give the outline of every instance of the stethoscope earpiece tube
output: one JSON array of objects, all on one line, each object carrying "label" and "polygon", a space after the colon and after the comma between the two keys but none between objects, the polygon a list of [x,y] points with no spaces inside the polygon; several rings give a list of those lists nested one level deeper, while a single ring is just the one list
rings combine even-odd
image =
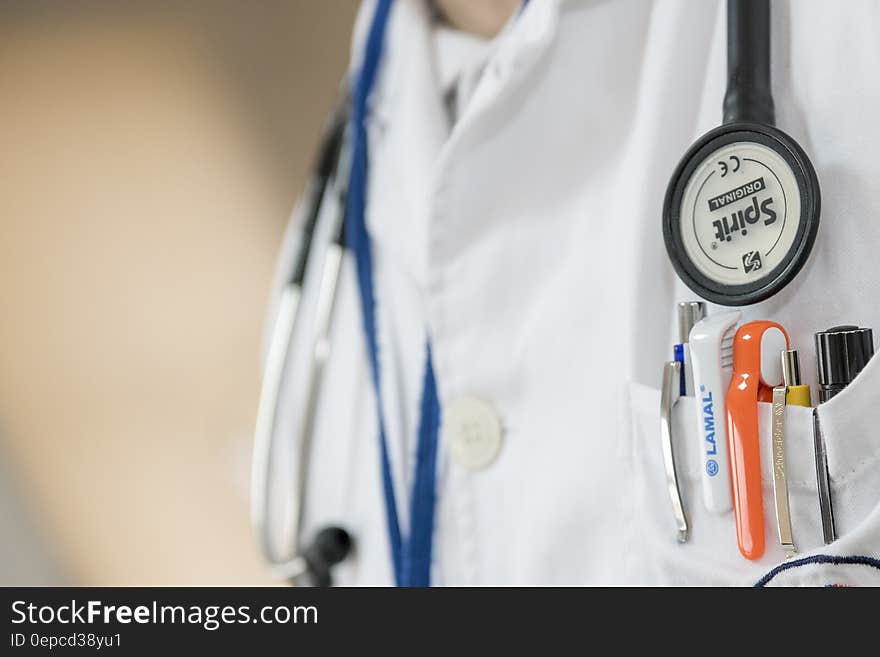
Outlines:
[{"label": "stethoscope earpiece tube", "polygon": [[[331,526],[319,532],[312,544],[304,548],[300,547],[300,534],[307,481],[307,464],[316,408],[317,391],[321,384],[323,366],[329,354],[329,330],[342,262],[342,226],[344,186],[339,184],[339,170],[346,165],[345,139],[349,102],[346,97],[339,104],[329,122],[320,146],[320,152],[304,195],[300,244],[289,276],[281,292],[263,372],[254,439],[251,485],[251,517],[253,528],[264,557],[278,577],[298,582],[304,576],[319,585],[330,585],[330,568],[346,557],[353,541],[347,531]],[[295,474],[287,506],[289,554],[279,554],[273,539],[270,468],[279,432],[276,425],[279,400],[285,377],[293,333],[301,320],[300,305],[303,285],[324,200],[333,181],[340,194],[340,211],[328,219],[335,222],[331,229],[331,241],[325,252],[313,329],[314,334],[306,406],[300,432],[294,439],[299,448]]]},{"label": "stethoscope earpiece tube", "polygon": [[334,110],[327,123],[319,149],[319,154],[314,166],[304,194],[304,215],[302,220],[301,237],[289,280],[291,283],[302,286],[318,220],[323,206],[323,200],[330,182],[336,175],[340,160],[348,118],[349,103],[347,97],[343,97]]},{"label": "stethoscope earpiece tube", "polygon": [[775,122],[775,112],[770,83],[770,9],[769,0],[728,0],[727,11],[728,49],[728,82],[723,104],[723,120],[725,124],[737,122],[754,123],[772,126]]}]

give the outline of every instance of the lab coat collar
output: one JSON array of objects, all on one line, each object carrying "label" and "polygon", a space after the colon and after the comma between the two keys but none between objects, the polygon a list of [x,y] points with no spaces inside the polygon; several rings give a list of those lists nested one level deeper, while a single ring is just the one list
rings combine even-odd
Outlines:
[{"label": "lab coat collar", "polygon": [[[383,70],[375,91],[371,112],[388,120],[400,118],[411,108],[399,103],[402,88],[415,87],[410,95],[414,97],[437,97],[437,79],[431,35],[433,16],[427,0],[396,0],[392,9],[383,58]],[[551,43],[555,35],[561,8],[571,0],[537,0],[526,3],[494,39],[496,46],[491,58],[496,78],[506,84],[521,81],[525,73]],[[376,3],[368,1],[362,10],[355,33],[352,61],[353,70],[357,70],[366,30],[366,25]],[[492,91],[486,100],[491,100],[504,85],[490,85]],[[434,88],[427,94],[417,94],[426,84]]]},{"label": "lab coat collar", "polygon": [[382,69],[370,102],[368,129],[371,177],[369,190],[374,191],[381,185],[382,193],[371,194],[373,199],[382,199],[382,204],[368,203],[366,222],[376,250],[392,259],[419,282],[424,280],[426,261],[426,235],[434,166],[438,155],[448,135],[447,118],[435,67],[432,39],[432,17],[427,3],[411,0],[397,0],[392,8],[383,51]]},{"label": "lab coat collar", "polygon": [[[562,0],[536,0],[525,5],[496,38],[485,75],[451,134],[435,63],[432,39],[432,11],[425,0],[397,0],[392,8],[383,51],[382,69],[371,99],[368,129],[372,179],[384,185],[394,184],[393,194],[381,194],[384,199],[394,198],[394,207],[368,206],[367,225],[376,248],[397,261],[423,290],[427,280],[428,256],[427,248],[432,196],[442,176],[442,162],[448,159],[461,135],[473,129],[489,109],[517,85],[527,79],[527,73],[553,40]],[[353,71],[357,70],[368,24],[375,7],[375,2],[367,2],[362,8],[355,31],[352,61]]]}]

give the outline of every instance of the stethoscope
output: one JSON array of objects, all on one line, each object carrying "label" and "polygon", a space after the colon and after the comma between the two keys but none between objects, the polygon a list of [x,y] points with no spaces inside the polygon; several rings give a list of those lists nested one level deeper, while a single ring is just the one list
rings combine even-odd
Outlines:
[{"label": "stethoscope", "polygon": [[[308,479],[308,458],[324,365],[330,353],[329,333],[345,248],[354,253],[374,389],[380,390],[375,340],[375,310],[372,305],[372,265],[364,215],[367,171],[366,130],[369,97],[379,66],[385,29],[393,0],[378,0],[369,32],[361,68],[352,90],[351,113],[347,102],[337,109],[326,132],[305,196],[302,238],[293,271],[282,292],[265,364],[256,426],[252,476],[252,522],[265,557],[278,575],[299,583],[332,584],[332,569],[352,552],[355,540],[345,528],[326,526],[303,548],[300,531]],[[728,85],[724,99],[724,123],[696,141],[681,160],[670,181],[663,206],[663,233],[668,256],[682,281],[703,298],[727,306],[755,303],[771,296],[790,283],[805,263],[814,243],[819,223],[820,193],[815,170],[801,147],[789,136],[774,126],[774,108],[770,85],[770,0],[728,0]],[[294,329],[302,320],[299,305],[323,200],[332,191],[338,195],[340,211],[332,216],[331,239],[325,250],[313,323],[314,340],[308,360],[308,392],[300,430],[290,437],[298,447],[294,481],[288,489],[289,553],[280,555],[274,546],[270,493],[270,467],[277,441],[276,416]],[[434,476],[439,405],[428,346],[409,537],[400,532],[380,407],[379,414],[383,484],[395,581],[406,586],[429,584],[434,512]],[[339,183],[348,170],[346,185]]]},{"label": "stethoscope", "polygon": [[820,220],[820,191],[816,173],[807,155],[794,139],[774,126],[774,105],[770,85],[770,0],[727,0],[727,51],[728,83],[723,104],[723,125],[704,135],[691,146],[678,165],[668,185],[663,208],[663,232],[668,255],[680,279],[692,290],[707,300],[726,306],[753,304],[773,296],[794,279],[807,260],[815,240]]},{"label": "stethoscope", "polygon": [[[309,583],[318,586],[332,585],[331,569],[351,552],[352,545],[351,535],[342,527],[328,526],[319,530],[309,545],[301,549],[300,533],[307,485],[308,463],[318,396],[322,383],[324,366],[330,353],[329,330],[337,295],[338,282],[343,256],[345,191],[339,183],[339,174],[343,169],[348,111],[347,101],[343,100],[330,118],[319,148],[319,155],[307,185],[301,210],[302,224],[300,242],[292,271],[282,289],[265,361],[256,422],[252,467],[251,508],[252,523],[264,557],[276,575],[298,584]],[[299,311],[306,274],[325,198],[332,193],[337,194],[339,211],[329,218],[331,237],[325,252],[313,323],[313,338],[308,373],[305,409],[295,444],[298,448],[295,459],[294,476],[286,509],[287,543],[291,548],[287,554],[279,554],[275,546],[275,533],[271,518],[275,515],[271,497],[271,465],[278,439],[276,419],[294,332],[299,322],[304,320]]]}]

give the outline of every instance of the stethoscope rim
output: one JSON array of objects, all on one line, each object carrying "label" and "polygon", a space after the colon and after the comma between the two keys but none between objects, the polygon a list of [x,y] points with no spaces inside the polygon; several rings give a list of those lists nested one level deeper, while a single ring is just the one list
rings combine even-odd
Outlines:
[{"label": "stethoscope rim", "polygon": [[[775,127],[756,123],[728,123],[705,134],[692,145],[679,162],[669,182],[664,201],[662,222],[664,241],[669,258],[677,274],[688,287],[704,299],[725,306],[740,306],[760,302],[774,295],[791,282],[804,266],[815,242],[819,226],[821,203],[820,189],[816,172],[806,153],[792,137]],[[707,157],[722,146],[737,142],[755,142],[771,149],[783,158],[791,168],[798,186],[801,209],[798,228],[793,243],[779,265],[756,281],[739,285],[731,285],[714,281],[700,271],[688,257],[683,245],[680,210],[682,199],[691,176]]]}]

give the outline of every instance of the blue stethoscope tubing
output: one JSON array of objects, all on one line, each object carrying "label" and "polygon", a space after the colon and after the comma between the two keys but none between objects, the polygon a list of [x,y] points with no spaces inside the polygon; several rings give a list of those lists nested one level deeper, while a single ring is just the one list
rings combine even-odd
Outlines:
[{"label": "blue stethoscope tubing", "polygon": [[430,586],[436,499],[436,466],[441,412],[431,355],[430,341],[426,341],[425,363],[418,429],[415,468],[410,498],[408,533],[403,532],[400,523],[388,447],[382,400],[380,357],[376,332],[376,303],[374,290],[372,248],[365,218],[369,161],[367,131],[370,97],[379,73],[386,30],[393,0],[378,0],[367,37],[362,63],[354,84],[351,131],[352,137],[352,157],[345,220],[346,245],[354,256],[364,332],[376,401],[381,457],[382,483],[394,575],[397,586]]}]

